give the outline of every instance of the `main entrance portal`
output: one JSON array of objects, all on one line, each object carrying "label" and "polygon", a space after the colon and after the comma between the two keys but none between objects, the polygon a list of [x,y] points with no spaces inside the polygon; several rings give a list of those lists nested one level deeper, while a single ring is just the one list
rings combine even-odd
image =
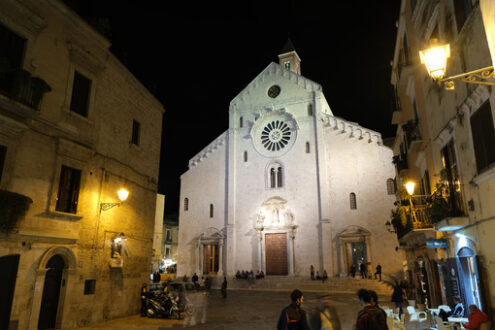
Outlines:
[{"label": "main entrance portal", "polygon": [[265,234],[266,272],[267,275],[288,275],[288,264],[287,241],[287,233],[275,233],[273,234]]}]

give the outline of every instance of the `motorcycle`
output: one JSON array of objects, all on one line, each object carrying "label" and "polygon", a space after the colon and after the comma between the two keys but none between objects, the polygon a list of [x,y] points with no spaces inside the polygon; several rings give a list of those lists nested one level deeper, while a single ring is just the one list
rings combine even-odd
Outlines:
[{"label": "motorcycle", "polygon": [[177,298],[169,295],[165,293],[155,293],[153,297],[148,298],[147,303],[147,307],[146,311],[148,317],[153,318],[173,318],[180,319],[180,312],[178,304]]}]

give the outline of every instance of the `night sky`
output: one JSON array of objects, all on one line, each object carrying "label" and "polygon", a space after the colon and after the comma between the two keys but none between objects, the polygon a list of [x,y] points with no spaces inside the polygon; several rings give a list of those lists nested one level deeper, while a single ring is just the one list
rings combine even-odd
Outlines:
[{"label": "night sky", "polygon": [[230,1],[229,5],[213,1],[135,1],[113,0],[65,0],[80,16],[106,33],[112,44],[111,50],[163,105],[166,111],[164,115],[159,184],[158,192],[166,195],[166,215],[177,212],[179,201],[180,175],[186,171],[189,160],[228,128],[228,109],[230,101],[271,62],[278,62],[277,56],[289,36],[302,60],[301,67],[304,76],[322,85],[324,94],[335,115],[382,133],[383,137],[391,137],[396,132],[391,124],[392,98],[390,74],[397,29],[395,23],[399,15],[400,1],[325,1],[319,2],[290,0],[274,2],[264,1]]}]

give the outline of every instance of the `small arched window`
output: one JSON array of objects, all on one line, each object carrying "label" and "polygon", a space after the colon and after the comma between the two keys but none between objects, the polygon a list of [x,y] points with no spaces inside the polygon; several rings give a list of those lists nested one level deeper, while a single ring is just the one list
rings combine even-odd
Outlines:
[{"label": "small arched window", "polygon": [[248,152],[246,151],[244,151],[244,155],[243,159],[244,157],[244,162],[247,162],[248,160]]},{"label": "small arched window", "polygon": [[189,207],[189,200],[188,198],[184,198],[184,211],[188,211]]},{"label": "small arched window", "polygon": [[281,165],[277,163],[276,163],[269,165],[268,172],[268,179],[269,187],[272,188],[279,188],[283,186],[283,169]]},{"label": "small arched window", "polygon": [[305,151],[306,153],[310,153],[310,143],[308,142],[306,142],[305,147]]},{"label": "small arched window", "polygon": [[355,210],[353,209],[357,209],[356,194],[352,192],[349,197],[350,197],[350,209]]},{"label": "small arched window", "polygon": [[210,204],[209,208],[210,218],[213,218],[214,214],[214,205],[212,204]]},{"label": "small arched window", "polygon": [[243,126],[243,119],[242,115],[239,119],[239,127],[242,128]]},{"label": "small arched window", "polygon": [[396,191],[395,186],[395,182],[392,178],[388,178],[386,182],[387,188],[387,194],[390,195],[394,195]]},{"label": "small arched window", "polygon": [[313,106],[314,105],[310,104],[308,106],[308,116],[313,116]]}]

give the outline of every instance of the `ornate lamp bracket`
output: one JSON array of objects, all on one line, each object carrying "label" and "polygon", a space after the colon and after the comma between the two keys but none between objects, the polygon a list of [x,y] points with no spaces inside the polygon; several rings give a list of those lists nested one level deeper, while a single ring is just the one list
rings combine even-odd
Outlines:
[{"label": "ornate lamp bracket", "polygon": [[[444,78],[438,81],[439,83],[444,85],[447,90],[451,90],[455,89],[454,81],[457,80],[467,83],[479,84],[486,85],[495,85],[495,80],[494,67],[492,66],[491,66],[465,73],[460,74],[453,76]],[[491,78],[493,80],[487,80]]]}]

